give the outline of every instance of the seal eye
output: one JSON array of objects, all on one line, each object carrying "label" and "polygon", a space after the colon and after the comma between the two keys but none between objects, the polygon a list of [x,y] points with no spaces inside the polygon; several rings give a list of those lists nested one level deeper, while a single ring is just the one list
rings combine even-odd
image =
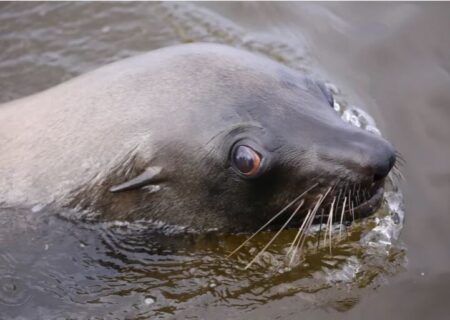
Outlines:
[{"label": "seal eye", "polygon": [[234,165],[242,174],[249,177],[254,176],[257,174],[261,166],[261,158],[260,154],[255,151],[250,147],[243,145],[236,147],[233,154],[233,159]]}]

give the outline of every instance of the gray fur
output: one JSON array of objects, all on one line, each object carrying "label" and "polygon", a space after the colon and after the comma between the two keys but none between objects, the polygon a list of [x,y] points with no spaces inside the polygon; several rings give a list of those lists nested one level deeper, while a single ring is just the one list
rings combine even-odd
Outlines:
[{"label": "gray fur", "polygon": [[[190,44],[162,49],[111,64],[40,93],[0,106],[0,202],[9,205],[32,206],[36,204],[50,204],[55,207],[73,207],[94,212],[99,219],[153,219],[194,227],[200,230],[211,228],[236,231],[253,229],[320,175],[323,185],[339,179],[358,182],[372,176],[373,161],[380,158],[379,153],[392,148],[386,141],[344,123],[329,105],[330,99],[315,82],[267,58],[221,45],[207,44]],[[237,139],[249,139],[263,147],[269,173],[257,181],[242,180],[229,165],[228,150]],[[160,184],[161,190],[156,193],[146,192],[145,188],[115,193],[109,192],[111,188],[137,176],[151,166],[163,168],[167,179]]]}]

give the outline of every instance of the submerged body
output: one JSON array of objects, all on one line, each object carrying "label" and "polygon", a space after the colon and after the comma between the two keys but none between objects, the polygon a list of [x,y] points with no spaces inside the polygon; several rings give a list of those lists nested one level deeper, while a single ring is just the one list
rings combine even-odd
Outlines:
[{"label": "submerged body", "polygon": [[298,224],[322,195],[323,208],[345,206],[344,200],[349,192],[359,193],[361,206],[372,212],[382,196],[382,183],[395,161],[395,154],[391,145],[383,139],[343,122],[331,107],[332,97],[322,85],[278,63],[257,55],[220,45],[206,44],[192,44],[161,49],[103,67],[43,92],[0,106],[0,203],[7,206],[24,206],[47,205],[57,208],[74,208],[87,216],[105,220],[126,220],[149,219],[190,227],[197,230],[247,231],[256,229],[304,191],[310,190],[300,200],[304,203],[292,223]]}]

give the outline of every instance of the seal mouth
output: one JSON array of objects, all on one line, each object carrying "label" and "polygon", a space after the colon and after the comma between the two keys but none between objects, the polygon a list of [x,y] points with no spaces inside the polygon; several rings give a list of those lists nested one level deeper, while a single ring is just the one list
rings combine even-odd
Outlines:
[{"label": "seal mouth", "polygon": [[384,188],[381,184],[380,186],[374,186],[373,191],[370,198],[353,208],[353,210],[345,210],[345,214],[349,215],[353,214],[357,218],[362,219],[360,218],[365,218],[371,215],[380,208],[384,193]]},{"label": "seal mouth", "polygon": [[377,182],[374,182],[367,186],[361,187],[357,190],[351,191],[346,193],[346,196],[338,195],[331,196],[330,198],[334,198],[335,203],[333,205],[332,201],[328,201],[326,205],[324,205],[321,214],[317,214],[314,219],[314,223],[323,223],[326,217],[327,220],[332,210],[333,220],[335,221],[339,221],[347,223],[352,221],[366,218],[372,215],[380,208],[384,194],[384,181]]},{"label": "seal mouth", "polygon": [[[286,217],[275,217],[266,224],[270,230],[289,228],[297,228],[303,224],[304,220],[309,220],[308,225],[314,224],[337,223],[349,225],[356,220],[364,219],[375,213],[381,206],[384,195],[384,180],[380,180],[372,183],[353,185],[350,188],[348,185],[339,187],[339,186],[325,188],[317,185],[317,190],[322,190],[313,194],[306,194],[299,200],[295,201],[297,204],[291,206],[288,211],[293,215],[286,224]],[[299,206],[299,202],[302,207],[301,214],[295,217],[296,205]],[[325,201],[321,203],[320,198],[325,195]],[[312,218],[308,218],[310,212],[312,212]]]}]

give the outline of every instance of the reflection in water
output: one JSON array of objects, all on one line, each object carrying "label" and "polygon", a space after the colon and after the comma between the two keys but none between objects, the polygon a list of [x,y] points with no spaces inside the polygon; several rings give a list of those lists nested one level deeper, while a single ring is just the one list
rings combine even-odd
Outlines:
[{"label": "reflection in water", "polygon": [[[249,235],[196,235],[183,233],[176,229],[147,222],[125,223],[82,224],[38,208],[33,211],[5,208],[0,211],[0,311],[5,317],[46,318],[60,316],[64,318],[85,318],[89,316],[125,318],[144,318],[189,312],[198,313],[207,305],[247,312],[262,304],[292,296],[299,296],[298,313],[312,305],[347,310],[359,300],[358,288],[375,287],[383,283],[385,277],[400,272],[405,262],[404,250],[398,242],[398,234],[403,224],[402,197],[393,180],[387,194],[385,206],[375,216],[346,228],[339,240],[340,225],[334,226],[331,252],[317,226],[309,231],[302,259],[295,259],[292,265],[286,254],[297,230],[284,231],[267,251],[261,254],[248,271],[245,267],[273,236],[273,232],[262,232],[230,259],[225,257],[243,242]],[[189,4],[167,4],[42,3],[4,5],[0,15],[0,45],[7,50],[0,52],[0,78],[3,83],[0,101],[5,101],[41,90],[102,64],[156,48],[181,42],[206,41],[226,43],[264,54],[304,72],[311,73],[311,65],[303,49],[260,34],[250,34],[234,24],[208,11]],[[336,92],[337,109],[346,121],[379,134],[374,121],[361,110],[350,106],[344,95]]]},{"label": "reflection in water", "polygon": [[[0,240],[4,248],[1,252],[1,291],[0,300],[5,313],[12,316],[18,314],[31,317],[38,306],[43,317],[61,314],[72,317],[79,316],[81,307],[85,315],[105,315],[105,306],[111,315],[166,315],[194,308],[199,308],[205,303],[246,309],[250,310],[269,301],[301,293],[314,300],[314,304],[346,309],[358,301],[358,294],[348,292],[349,286],[354,288],[380,284],[383,280],[382,276],[398,272],[403,262],[403,253],[400,247],[390,244],[393,239],[384,237],[390,230],[379,221],[390,221],[390,215],[385,212],[379,212],[376,217],[360,222],[345,230],[343,239],[338,240],[339,226],[335,226],[332,253],[322,236],[318,244],[318,230],[311,230],[307,238],[303,259],[290,264],[286,252],[297,230],[286,230],[249,270],[244,270],[247,263],[273,236],[273,232],[264,232],[257,236],[231,259],[226,258],[227,254],[246,239],[247,235],[200,235],[181,233],[176,229],[144,222],[130,224],[122,223],[81,224],[44,211],[31,213],[25,210],[6,210],[2,211],[0,227],[2,236]],[[332,296],[320,292],[324,290],[331,290]]]}]

